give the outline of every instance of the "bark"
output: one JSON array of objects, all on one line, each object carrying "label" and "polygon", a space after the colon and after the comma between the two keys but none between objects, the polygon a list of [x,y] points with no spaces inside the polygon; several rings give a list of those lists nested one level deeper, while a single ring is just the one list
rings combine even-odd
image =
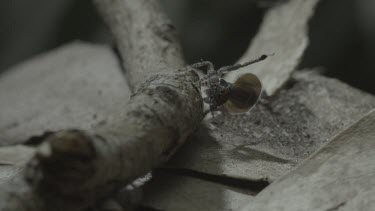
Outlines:
[{"label": "bark", "polygon": [[98,9],[112,32],[124,66],[127,72],[127,77],[130,86],[133,90],[151,74],[155,74],[168,73],[174,70],[181,68],[184,64],[183,58],[180,46],[176,38],[175,28],[170,21],[162,11],[158,1],[144,0],[137,1],[133,0],[127,0],[123,1],[117,0],[108,1],[102,0],[94,0]]},{"label": "bark", "polygon": [[168,159],[196,127],[203,117],[202,104],[202,99],[199,91],[200,87],[194,86],[199,77],[194,71],[170,71],[183,65],[180,49],[173,35],[173,28],[159,8],[157,1],[122,0],[102,1],[95,1],[114,34],[129,79],[129,83],[134,92],[126,109],[111,123],[100,126],[93,131],[67,130],[45,134],[39,138],[42,143],[38,148],[36,155],[29,163],[24,173],[24,177],[10,184],[4,192],[3,201],[0,205],[1,210],[81,210],[96,202],[101,200]]}]

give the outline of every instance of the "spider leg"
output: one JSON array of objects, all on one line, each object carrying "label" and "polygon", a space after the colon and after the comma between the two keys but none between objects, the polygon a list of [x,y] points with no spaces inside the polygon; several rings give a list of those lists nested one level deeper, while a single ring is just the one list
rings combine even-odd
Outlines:
[{"label": "spider leg", "polygon": [[207,67],[207,72],[203,77],[202,76],[200,81],[207,81],[207,75],[212,73],[215,72],[214,67],[212,63],[208,61],[204,61],[200,62],[192,64],[180,69],[180,71],[194,70],[195,71],[198,73],[203,71],[200,69],[198,68]]},{"label": "spider leg", "polygon": [[210,110],[211,112],[216,110],[218,106],[215,104],[211,105],[210,106]]},{"label": "spider leg", "polygon": [[246,66],[259,62],[266,59],[268,57],[274,55],[274,52],[273,54],[267,55],[265,54],[260,56],[260,57],[250,61],[246,62],[242,64],[236,64],[228,66],[221,67],[218,71],[217,69],[217,71],[219,75],[225,74],[231,71],[234,71]]},{"label": "spider leg", "polygon": [[215,104],[210,104],[209,107],[209,109],[205,110],[203,114],[203,116],[205,116],[209,113],[214,111],[218,108],[217,107]]},{"label": "spider leg", "polygon": [[208,61],[203,61],[201,62],[195,63],[189,66],[196,68],[207,67],[209,68],[207,69],[214,69],[214,67],[212,63]]}]

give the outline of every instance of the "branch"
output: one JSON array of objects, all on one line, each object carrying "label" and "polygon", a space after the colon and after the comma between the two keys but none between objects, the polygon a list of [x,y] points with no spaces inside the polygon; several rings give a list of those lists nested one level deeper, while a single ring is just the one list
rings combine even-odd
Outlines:
[{"label": "branch", "polygon": [[129,79],[132,89],[136,90],[123,114],[119,114],[117,119],[108,125],[100,126],[93,131],[71,130],[65,130],[43,136],[35,156],[25,170],[24,178],[11,184],[6,191],[1,192],[6,196],[0,198],[0,210],[81,210],[96,202],[101,200],[168,159],[185,140],[190,133],[196,128],[203,116],[203,104],[199,89],[193,84],[200,79],[194,71],[171,72],[172,69],[183,64],[183,60],[170,23],[161,12],[156,1],[144,0],[97,0],[96,2],[115,36]]},{"label": "branch", "polygon": [[127,78],[132,90],[152,74],[168,73],[184,66],[184,63],[181,48],[177,40],[175,29],[171,22],[161,10],[158,0],[114,0],[110,1],[100,0],[94,0],[98,9],[112,32],[124,66],[127,72]]}]

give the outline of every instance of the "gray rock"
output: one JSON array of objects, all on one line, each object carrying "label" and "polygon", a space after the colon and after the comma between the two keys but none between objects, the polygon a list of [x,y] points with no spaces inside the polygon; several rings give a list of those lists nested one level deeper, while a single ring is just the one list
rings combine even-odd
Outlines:
[{"label": "gray rock", "polygon": [[165,173],[156,175],[150,183],[146,185],[144,193],[144,199],[142,205],[145,206],[155,208],[158,210],[165,210],[188,211],[192,210],[213,211],[221,210],[225,211],[236,210],[246,205],[253,197],[252,195],[246,192],[220,184],[195,178],[182,176],[178,176],[171,174],[163,174]]},{"label": "gray rock", "polygon": [[375,169],[375,154],[373,150],[375,147],[375,110],[368,115],[338,135],[331,141],[307,160],[301,164],[298,168],[272,184],[251,201],[251,203],[242,210],[247,211],[286,210],[290,211],[319,210],[323,211],[342,210],[350,210],[364,211],[373,210],[375,206],[375,179],[374,175]]},{"label": "gray rock", "polygon": [[21,143],[33,136],[41,135],[47,131],[52,131],[70,128],[90,129],[99,124],[105,124],[112,121],[113,117],[120,113],[127,104],[130,92],[116,56],[109,47],[75,42],[40,56],[10,69],[1,75],[0,80],[0,145],[5,145]]},{"label": "gray rock", "polygon": [[362,117],[368,112],[375,107],[375,97],[347,85],[335,79],[330,79],[311,71],[309,72],[297,72],[287,86],[273,97],[264,97],[250,113],[242,115],[234,115],[227,113],[216,114],[214,118],[207,120],[200,130],[193,135],[190,139],[166,165],[171,168],[187,169],[210,174],[258,181],[264,179],[272,181],[292,169],[295,165],[315,151],[335,135]]},{"label": "gray rock", "polygon": [[308,22],[313,15],[317,4],[320,0],[289,0],[267,11],[262,24],[257,34],[253,39],[246,53],[240,58],[239,63],[242,63],[258,57],[262,54],[270,54],[275,53],[275,55],[262,62],[243,68],[241,70],[230,73],[226,77],[229,81],[233,81],[241,75],[245,73],[254,73],[260,78],[263,84],[264,88],[268,95],[273,95],[285,82],[289,80],[290,76],[297,67],[309,42],[308,33]]}]

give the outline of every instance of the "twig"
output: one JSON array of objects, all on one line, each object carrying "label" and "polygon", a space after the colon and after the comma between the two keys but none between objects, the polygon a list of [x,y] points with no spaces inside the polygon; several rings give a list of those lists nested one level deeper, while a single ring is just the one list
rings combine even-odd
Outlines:
[{"label": "twig", "polygon": [[199,90],[195,85],[199,78],[195,71],[172,72],[183,65],[183,60],[173,33],[173,27],[161,12],[156,0],[95,0],[97,5],[113,33],[126,69],[131,87],[134,91],[129,104],[123,114],[119,114],[117,119],[108,125],[102,126],[94,131],[68,130],[57,132],[45,137],[36,155],[29,164],[25,171],[25,179],[12,184],[8,190],[3,192],[4,198],[0,203],[0,210],[81,210],[96,202],[101,200],[168,159],[198,125],[203,117],[202,100]]},{"label": "twig", "polygon": [[169,73],[185,66],[181,49],[179,42],[177,41],[175,29],[173,25],[160,8],[159,1],[151,0],[113,0],[109,1],[103,0],[94,0],[99,11],[109,27],[113,35],[127,74],[127,78],[129,82],[130,86],[133,90],[153,74]]}]

